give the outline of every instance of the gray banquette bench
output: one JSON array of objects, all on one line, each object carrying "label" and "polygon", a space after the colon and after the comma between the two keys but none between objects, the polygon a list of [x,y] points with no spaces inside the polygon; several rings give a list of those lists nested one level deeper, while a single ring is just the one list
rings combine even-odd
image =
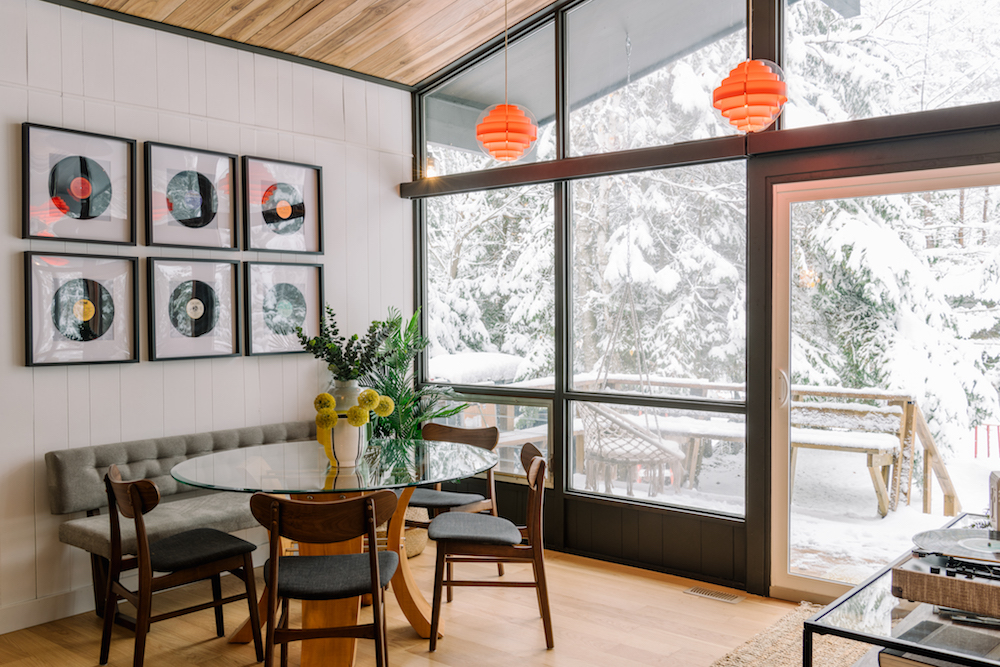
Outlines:
[{"label": "gray banquette bench", "polygon": [[[164,500],[145,520],[150,542],[193,528],[208,527],[230,532],[259,526],[250,511],[248,493],[198,491],[173,479],[170,475],[171,468],[181,461],[212,452],[250,446],[315,438],[315,423],[311,421],[283,423],[60,450],[46,453],[47,482],[51,512],[58,515],[86,512],[88,516],[67,520],[59,526],[59,539],[64,543],[84,549],[91,554],[95,604],[98,615],[103,615],[104,593],[110,549],[110,523],[106,514],[99,513],[108,503],[103,479],[111,463],[118,466],[125,480],[148,478],[155,482]],[[122,522],[123,553],[134,553],[136,540],[133,523]]]}]

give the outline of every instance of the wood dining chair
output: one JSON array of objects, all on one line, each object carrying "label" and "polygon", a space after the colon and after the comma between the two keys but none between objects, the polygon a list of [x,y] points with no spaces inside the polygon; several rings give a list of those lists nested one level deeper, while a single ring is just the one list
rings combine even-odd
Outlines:
[{"label": "wood dining chair", "polygon": [[[440,483],[431,488],[418,487],[414,490],[408,506],[427,509],[429,521],[407,519],[406,526],[412,528],[428,528],[432,519],[436,516],[445,512],[458,512],[473,513],[488,512],[494,516],[498,516],[494,471],[492,468],[486,471],[487,481],[486,495],[446,491],[442,491]],[[422,428],[422,438],[426,440],[452,442],[476,446],[494,452],[499,442],[499,431],[497,427],[474,428],[462,428],[433,423],[427,423]],[[450,603],[453,598],[453,588],[447,587],[447,599]],[[498,575],[504,576],[503,563],[498,563]],[[449,569],[449,580],[452,573]]]},{"label": "wood dining chair", "polygon": [[[547,648],[553,648],[554,642],[543,558],[542,527],[543,495],[547,464],[539,450],[530,442],[521,447],[521,463],[526,472],[529,489],[526,525],[518,527],[507,519],[485,514],[474,514],[447,512],[432,519],[428,532],[429,538],[436,541],[437,555],[430,635],[430,651],[436,650],[444,586],[532,587],[536,589],[540,613],[542,618]],[[507,581],[455,580],[451,578],[450,564],[460,562],[531,562],[533,571],[533,581]]]},{"label": "wood dining chair", "polygon": [[[210,528],[200,528],[186,531],[149,543],[143,516],[155,509],[160,501],[159,489],[152,480],[123,481],[118,467],[111,464],[105,477],[111,528],[111,550],[100,657],[101,666],[108,663],[112,629],[117,620],[122,625],[133,625],[119,616],[118,601],[123,598],[136,608],[133,667],[141,667],[144,660],[145,642],[151,623],[214,607],[217,637],[225,635],[222,604],[247,599],[257,660],[263,660],[259,619],[251,553],[257,546],[230,534]],[[213,593],[212,601],[152,616],[152,597],[155,592],[196,582],[210,579]],[[237,595],[222,598],[220,574],[227,571],[244,581],[245,591]],[[134,522],[136,541],[135,556],[124,554],[120,515]],[[121,573],[133,569],[138,569],[138,588],[133,591],[120,582]]]},{"label": "wood dining chair", "polygon": [[[399,564],[397,552],[369,548],[367,553],[309,556],[282,556],[282,538],[309,544],[326,544],[345,541],[367,536],[369,545],[376,545],[376,528],[390,519],[396,509],[397,497],[393,491],[384,490],[367,495],[326,502],[301,501],[262,493],[255,493],[250,500],[252,514],[270,533],[270,555],[263,571],[268,593],[265,646],[265,667],[273,667],[273,645],[281,644],[281,667],[288,665],[288,642],[307,639],[352,637],[374,639],[377,667],[385,667],[388,663],[384,606],[384,593]],[[366,595],[372,596],[373,623],[336,627],[289,628],[289,600],[338,600]]]}]

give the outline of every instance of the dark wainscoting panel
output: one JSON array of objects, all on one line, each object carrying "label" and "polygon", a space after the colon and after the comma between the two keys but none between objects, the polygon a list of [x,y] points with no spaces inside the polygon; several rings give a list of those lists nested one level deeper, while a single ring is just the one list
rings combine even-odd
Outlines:
[{"label": "dark wainscoting panel", "polygon": [[563,551],[670,573],[744,589],[746,585],[746,527],[743,521],[612,502],[602,499],[566,496],[564,500],[566,532]]},{"label": "dark wainscoting panel", "polygon": [[[741,589],[746,589],[747,567],[746,555],[747,545],[746,524],[742,521],[615,502],[603,499],[566,495],[564,499],[564,522],[563,551],[580,555],[678,575]],[[517,523],[524,521],[526,486],[497,482],[497,491],[500,514]],[[472,479],[445,486],[449,489],[482,493],[485,489],[485,480]],[[546,516],[556,510],[556,503],[546,503]],[[547,528],[559,523],[547,518]],[[551,536],[554,543],[560,536]]]}]

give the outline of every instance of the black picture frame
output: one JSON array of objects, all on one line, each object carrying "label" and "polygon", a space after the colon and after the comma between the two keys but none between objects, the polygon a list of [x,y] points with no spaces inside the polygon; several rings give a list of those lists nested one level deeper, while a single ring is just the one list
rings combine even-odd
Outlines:
[{"label": "black picture frame", "polygon": [[[295,326],[301,326],[304,332],[311,337],[318,334],[321,315],[324,303],[323,282],[323,264],[264,262],[244,262],[244,305],[246,348],[246,356],[305,353],[295,333]],[[298,314],[298,308],[305,308],[305,313]]]},{"label": "black picture frame", "polygon": [[147,306],[149,360],[154,361],[230,357],[241,356],[240,330],[240,260],[149,257],[147,261]]},{"label": "black picture frame", "polygon": [[139,362],[138,291],[138,259],[134,257],[28,251],[24,253],[25,289],[25,357],[27,366],[50,366],[80,364],[129,363]]},{"label": "black picture frame", "polygon": [[322,166],[312,165],[243,155],[241,172],[244,249],[250,251],[292,253],[315,255],[323,254],[323,225]]},{"label": "black picture frame", "polygon": [[156,142],[145,141],[144,147],[145,223],[145,245],[237,251],[239,248],[236,177],[237,171],[237,155]]},{"label": "black picture frame", "polygon": [[136,166],[136,141],[131,139],[30,123],[22,123],[22,237],[26,239],[84,242],[136,246]]}]

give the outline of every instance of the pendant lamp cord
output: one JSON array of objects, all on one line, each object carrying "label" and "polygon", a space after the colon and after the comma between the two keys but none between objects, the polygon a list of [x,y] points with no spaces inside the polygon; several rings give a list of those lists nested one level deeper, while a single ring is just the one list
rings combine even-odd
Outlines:
[{"label": "pendant lamp cord", "polygon": [[505,92],[504,103],[506,108],[508,101],[508,0],[504,0],[504,5],[504,76]]}]

